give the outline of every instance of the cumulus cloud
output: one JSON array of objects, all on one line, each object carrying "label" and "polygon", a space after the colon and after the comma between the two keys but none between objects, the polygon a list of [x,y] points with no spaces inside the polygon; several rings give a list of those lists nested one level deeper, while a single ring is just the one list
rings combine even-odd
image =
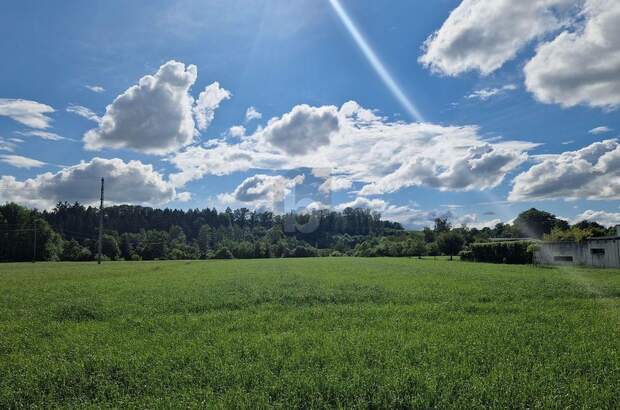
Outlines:
[{"label": "cumulus cloud", "polygon": [[237,138],[241,138],[245,136],[246,131],[245,127],[238,125],[230,127],[229,132],[228,132],[231,137]]},{"label": "cumulus cloud", "polygon": [[86,107],[79,105],[70,104],[66,109],[67,112],[72,113],[94,122],[99,123],[101,122],[101,118],[94,112],[90,109]]},{"label": "cumulus cloud", "polygon": [[594,143],[577,151],[569,151],[561,154],[542,157],[540,162],[515,178],[513,187],[509,195],[509,200],[516,201],[554,199],[558,198],[569,199],[620,199],[620,145],[617,140],[612,139]]},{"label": "cumulus cloud", "polygon": [[487,143],[468,148],[467,152],[459,158],[454,159],[447,167],[433,158],[423,157],[402,164],[397,170],[374,182],[363,187],[359,194],[364,195],[374,195],[393,192],[405,187],[414,186],[427,186],[437,188],[441,190],[482,190],[494,187],[500,184],[508,172],[524,162],[528,158],[525,153],[496,147]]},{"label": "cumulus cloud", "polygon": [[612,129],[606,126],[598,126],[600,127],[596,127],[590,130],[589,131],[590,134],[597,135],[607,133],[612,131]]},{"label": "cumulus cloud", "polygon": [[22,124],[32,128],[41,129],[49,128],[52,119],[46,115],[55,111],[51,106],[34,101],[19,99],[12,99],[0,98],[0,116],[6,116]]},{"label": "cumulus cloud", "polygon": [[506,62],[514,58],[518,51],[534,39],[562,27],[567,22],[563,15],[567,6],[572,4],[575,0],[463,0],[459,6],[452,12],[439,30],[429,36],[424,45],[424,53],[418,60],[424,65],[437,73],[453,76],[469,71],[478,70],[482,75],[487,75],[498,69]]},{"label": "cumulus cloud", "polygon": [[205,88],[205,90],[200,93],[193,110],[196,120],[198,130],[206,130],[213,120],[215,115],[215,111],[219,106],[222,101],[231,98],[231,93],[227,90],[221,88],[219,82],[214,82]]},{"label": "cumulus cloud", "polygon": [[489,220],[481,220],[478,214],[474,213],[470,214],[467,214],[456,218],[452,221],[457,225],[464,225],[470,228],[482,229],[485,228],[491,228],[495,227],[499,223],[501,223],[501,219],[497,218]]},{"label": "cumulus cloud", "polygon": [[246,122],[248,122],[254,120],[258,120],[262,118],[262,115],[255,107],[251,106],[246,110],[245,117]]},{"label": "cumulus cloud", "polygon": [[517,89],[517,86],[513,84],[509,84],[498,88],[487,88],[476,90],[464,98],[471,99],[477,99],[485,101],[495,96],[500,95],[508,91],[513,91]]},{"label": "cumulus cloud", "polygon": [[99,181],[101,177],[105,178],[107,204],[128,204],[159,205],[173,200],[176,195],[174,187],[149,165],[136,161],[125,162],[120,159],[109,159],[95,158],[89,161],[65,168],[55,173],[48,172],[22,181],[18,180],[12,176],[0,176],[0,202],[12,201],[32,207],[43,208],[51,208],[59,201],[78,201],[84,204],[96,204],[99,196]]},{"label": "cumulus cloud", "polygon": [[579,214],[571,221],[572,225],[581,221],[592,221],[608,227],[615,226],[620,224],[620,213],[616,213],[597,210],[587,210]]},{"label": "cumulus cloud", "polygon": [[[182,147],[192,143],[199,130],[205,130],[213,118],[214,111],[222,100],[230,97],[230,93],[220,87],[217,82],[210,85],[200,94],[196,104],[189,92],[197,77],[197,69],[195,65],[186,66],[181,62],[169,61],[158,69],[156,74],[142,77],[137,84],[128,89],[107,106],[105,114],[99,121],[99,127],[87,132],[84,136],[85,148],[91,150],[105,148],[126,148],[150,154],[163,155],[177,150]],[[195,115],[197,127],[194,121]]]},{"label": "cumulus cloud", "polygon": [[334,207],[337,211],[341,211],[347,208],[364,208],[381,214],[382,218],[400,223],[407,228],[431,226],[435,218],[441,217],[450,219],[454,218],[454,214],[449,211],[427,211],[404,205],[394,205],[382,199],[374,198],[368,198],[360,196],[349,202],[342,203]]},{"label": "cumulus cloud", "polygon": [[0,162],[3,162],[14,167],[21,168],[26,168],[26,169],[42,167],[47,163],[41,161],[26,157],[18,155],[0,155]]},{"label": "cumulus cloud", "polygon": [[293,188],[304,181],[304,175],[298,175],[292,178],[288,178],[283,176],[274,176],[261,174],[257,174],[244,180],[232,193],[226,193],[218,195],[218,200],[223,203],[228,204],[240,204],[244,206],[251,206],[257,209],[266,209],[277,210],[283,208],[283,202],[286,196],[291,193]]},{"label": "cumulus cloud", "polygon": [[616,0],[586,0],[581,15],[583,23],[577,24],[573,29],[564,31],[552,40],[539,46],[534,57],[528,62],[524,69],[526,87],[540,101],[546,103],[556,103],[566,107],[585,105],[607,109],[616,109],[620,103],[620,39],[620,3]]},{"label": "cumulus cloud", "polygon": [[184,191],[186,192],[180,192],[175,196],[175,200],[181,202],[187,202],[191,200],[192,199],[192,195],[190,192]]},{"label": "cumulus cloud", "polygon": [[304,150],[300,146],[309,143],[305,132],[284,133],[287,152],[269,141],[261,130],[235,144],[222,140],[211,141],[206,145],[189,147],[168,160],[180,170],[170,178],[178,186],[208,174],[221,175],[252,169],[287,170],[302,168],[331,170],[322,178],[333,176],[329,183],[335,188],[346,189],[356,182],[365,184],[363,194],[391,192],[410,186],[428,186],[444,190],[467,190],[492,188],[502,182],[506,174],[526,160],[528,150],[534,148],[536,144],[520,141],[488,140],[482,137],[475,126],[444,126],[426,123],[391,122],[352,102],[347,102],[338,111],[333,107],[314,108],[302,106],[303,115],[297,116],[298,108],[274,121],[294,124],[303,131],[315,127],[302,124],[302,118],[313,124],[325,114],[332,124],[338,124],[337,131],[332,132],[304,154],[290,154]]},{"label": "cumulus cloud", "polygon": [[319,186],[319,190],[321,193],[328,194],[334,192],[345,190],[351,188],[353,184],[352,180],[346,177],[331,176],[326,178],[324,182]]},{"label": "cumulus cloud", "polygon": [[280,118],[274,118],[270,120],[266,127],[262,132],[262,135],[267,142],[288,154],[295,155],[302,155],[312,151],[316,151],[317,148],[329,144],[331,135],[339,130],[339,124],[338,109],[333,106],[313,107],[304,104],[295,106],[291,112],[285,114]]},{"label": "cumulus cloud", "polygon": [[85,85],[86,88],[96,93],[101,93],[105,91],[105,90],[102,86],[96,85]]}]

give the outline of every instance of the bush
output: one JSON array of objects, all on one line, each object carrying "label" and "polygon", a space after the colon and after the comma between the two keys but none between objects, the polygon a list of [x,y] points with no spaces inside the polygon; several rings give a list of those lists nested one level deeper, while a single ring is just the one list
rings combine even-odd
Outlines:
[{"label": "bush", "polygon": [[317,256],[317,252],[315,248],[307,246],[296,246],[292,252],[289,256],[290,257],[312,257]]},{"label": "bush", "polygon": [[92,255],[89,249],[80,245],[76,240],[73,239],[69,241],[64,241],[62,254],[61,255],[61,260],[66,261],[85,261],[92,260]]},{"label": "bush", "polygon": [[233,255],[227,247],[219,247],[213,255],[213,259],[233,259]]},{"label": "bush", "polygon": [[461,261],[474,261],[473,253],[471,250],[467,249],[466,249],[459,252],[459,257]]},{"label": "bush", "polygon": [[470,245],[471,259],[477,262],[504,263],[511,264],[531,264],[533,259],[533,249],[531,241],[516,241],[512,242],[475,243]]}]

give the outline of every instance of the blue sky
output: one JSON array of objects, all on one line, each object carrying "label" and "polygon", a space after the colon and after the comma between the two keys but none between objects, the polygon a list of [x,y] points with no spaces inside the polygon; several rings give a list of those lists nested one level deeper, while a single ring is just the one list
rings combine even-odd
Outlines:
[{"label": "blue sky", "polygon": [[[109,181],[109,202],[188,208],[212,206],[266,208],[312,186],[317,188],[332,174],[331,187],[302,203],[311,207],[367,206],[412,227],[424,225],[440,214],[476,227],[508,220],[533,205],[571,220],[589,218],[608,224],[620,223],[619,147],[615,139],[620,133],[620,74],[619,5],[612,0],[529,0],[514,8],[508,0],[448,1],[247,1],[62,1],[4,1],[0,7],[0,56],[0,199],[45,209],[60,199],[96,202],[99,176]],[[377,72],[334,9],[339,6],[347,14],[405,98],[419,111],[421,118],[413,116]],[[245,118],[250,106],[260,113],[260,118]],[[153,83],[140,82],[149,75]]]}]

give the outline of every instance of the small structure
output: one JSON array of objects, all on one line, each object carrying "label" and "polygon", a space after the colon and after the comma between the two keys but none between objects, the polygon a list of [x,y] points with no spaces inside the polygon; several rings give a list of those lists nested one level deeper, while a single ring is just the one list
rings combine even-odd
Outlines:
[{"label": "small structure", "polygon": [[557,265],[580,265],[610,268],[620,268],[620,224],[616,228],[616,235],[605,237],[594,237],[586,240],[580,243],[574,242],[540,242],[534,254],[534,263],[540,264]]}]

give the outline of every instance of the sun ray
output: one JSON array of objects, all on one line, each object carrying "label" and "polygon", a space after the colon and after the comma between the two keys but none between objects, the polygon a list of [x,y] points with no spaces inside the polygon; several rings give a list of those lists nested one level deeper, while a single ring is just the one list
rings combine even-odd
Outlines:
[{"label": "sun ray", "polygon": [[408,97],[404,93],[399,85],[384,65],[366,40],[341,4],[339,0],[329,0],[330,4],[345,27],[370,64],[390,91],[403,107],[416,121],[421,122],[425,121],[421,113]]}]

